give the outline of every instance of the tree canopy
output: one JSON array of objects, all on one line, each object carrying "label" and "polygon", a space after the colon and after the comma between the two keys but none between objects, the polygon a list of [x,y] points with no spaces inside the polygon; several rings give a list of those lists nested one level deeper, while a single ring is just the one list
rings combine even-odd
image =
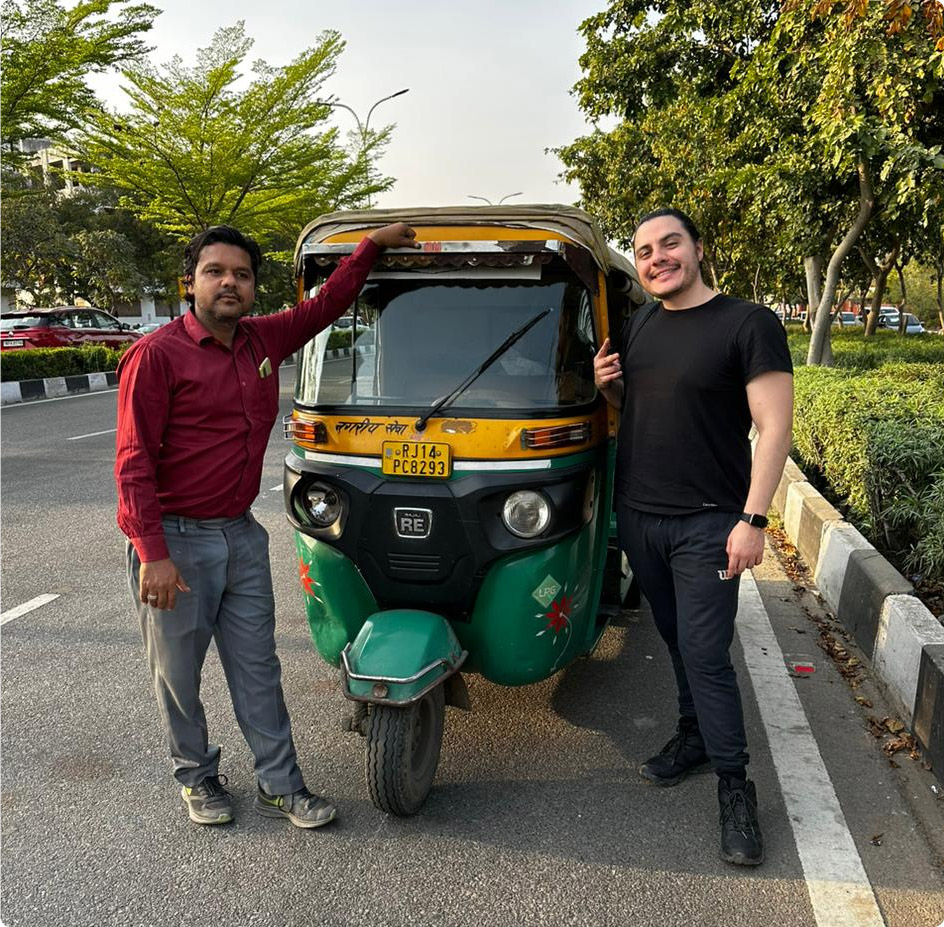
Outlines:
[{"label": "tree canopy", "polygon": [[856,244],[866,228],[874,249],[894,235],[915,230],[932,224],[940,213],[944,126],[944,25],[939,1],[907,4],[892,0],[868,3],[863,0],[662,0],[616,0],[581,26],[588,47],[580,62],[584,73],[575,90],[583,110],[594,119],[616,119],[613,129],[600,128],[559,151],[567,179],[580,183],[584,204],[602,218],[606,231],[627,246],[637,219],[649,209],[672,204],[690,213],[706,237],[706,268],[716,285],[745,295],[798,293],[806,260],[809,302],[826,308],[811,345],[811,363],[828,359],[828,312],[839,289],[856,286],[862,276]]},{"label": "tree canopy", "polygon": [[336,130],[323,126],[331,109],[319,98],[325,81],[332,75],[345,44],[337,32],[324,32],[314,45],[285,67],[273,67],[260,60],[252,64],[252,78],[244,81],[241,68],[253,44],[240,24],[218,30],[208,48],[198,50],[196,66],[187,68],[178,56],[161,68],[139,61],[122,71],[131,109],[121,114],[102,109],[92,114],[75,142],[83,159],[96,170],[90,181],[112,186],[121,192],[121,203],[164,232],[182,240],[213,224],[233,224],[267,245],[285,248],[309,220],[320,213],[362,203],[370,193],[388,189],[391,180],[369,176],[369,163],[389,137],[389,128],[361,139],[361,147],[351,155],[340,144]]},{"label": "tree canopy", "polygon": [[4,158],[15,163],[22,160],[17,144],[22,140],[32,138],[61,139],[66,132],[80,123],[85,111],[95,104],[95,96],[86,81],[87,76],[136,59],[147,51],[142,35],[150,29],[160,10],[150,5],[119,0],[82,0],[67,10],[54,0],[5,0],[2,6],[0,109],[0,136],[4,149]]}]

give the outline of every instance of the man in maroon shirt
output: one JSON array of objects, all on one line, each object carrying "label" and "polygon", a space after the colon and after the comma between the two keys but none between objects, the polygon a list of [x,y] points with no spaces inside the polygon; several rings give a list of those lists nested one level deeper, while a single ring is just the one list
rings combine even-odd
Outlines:
[{"label": "man in maroon shirt", "polygon": [[233,819],[232,800],[218,771],[220,747],[209,743],[205,715],[199,695],[201,671],[210,640],[215,639],[240,727],[253,753],[258,787],[254,808],[263,816],[287,818],[298,827],[319,827],[335,818],[335,806],[306,789],[296,758],[275,649],[273,600],[267,534],[248,509],[259,491],[264,454],[278,412],[280,363],[344,313],[356,298],[379,252],[386,247],[418,247],[413,229],[401,222],[372,231],[328,279],[316,297],[275,315],[250,318],[261,255],[257,244],[229,226],[213,226],[195,237],[185,249],[185,279],[190,312],[134,344],[120,362],[116,466],[119,526],[128,537],[127,569],[174,768],[191,820],[203,824],[225,823]]}]

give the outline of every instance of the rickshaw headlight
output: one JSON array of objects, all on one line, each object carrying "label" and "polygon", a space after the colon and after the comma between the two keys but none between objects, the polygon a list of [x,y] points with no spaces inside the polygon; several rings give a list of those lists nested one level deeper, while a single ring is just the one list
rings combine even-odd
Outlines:
[{"label": "rickshaw headlight", "polygon": [[547,527],[550,522],[551,513],[548,501],[541,493],[531,490],[523,490],[512,493],[505,501],[502,511],[503,522],[509,531],[521,538],[533,538],[541,534]]},{"label": "rickshaw headlight", "polygon": [[329,486],[317,482],[307,489],[305,496],[305,501],[309,516],[314,524],[319,527],[328,527],[332,525],[340,518],[342,510],[342,501],[338,492]]}]

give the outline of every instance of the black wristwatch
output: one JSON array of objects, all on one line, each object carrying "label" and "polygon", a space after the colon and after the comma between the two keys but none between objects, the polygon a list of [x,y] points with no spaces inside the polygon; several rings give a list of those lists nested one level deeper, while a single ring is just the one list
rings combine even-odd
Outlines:
[{"label": "black wristwatch", "polygon": [[739,519],[754,527],[762,529],[766,528],[768,524],[768,518],[764,515],[748,513],[740,513]]}]

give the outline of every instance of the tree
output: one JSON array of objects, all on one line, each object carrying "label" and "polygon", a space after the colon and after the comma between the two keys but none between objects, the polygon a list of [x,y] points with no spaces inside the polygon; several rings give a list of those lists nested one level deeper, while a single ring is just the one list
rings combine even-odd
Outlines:
[{"label": "tree", "polygon": [[286,67],[274,68],[259,60],[252,65],[254,77],[244,89],[237,89],[241,66],[252,45],[241,24],[218,30],[208,48],[197,51],[197,66],[188,69],[178,57],[159,69],[139,62],[123,71],[132,111],[120,115],[102,109],[90,117],[76,143],[83,159],[97,170],[89,180],[112,186],[122,192],[120,204],[180,241],[213,224],[233,224],[262,243],[290,241],[311,218],[326,211],[362,203],[369,193],[389,188],[390,179],[368,180],[368,163],[388,139],[390,128],[370,135],[353,157],[341,148],[335,129],[318,131],[331,109],[318,99],[325,80],[332,75],[345,44],[337,33],[328,31]]},{"label": "tree", "polygon": [[675,204],[691,214],[712,243],[705,266],[714,283],[743,292],[772,292],[794,286],[800,264],[805,265],[810,316],[816,317],[808,362],[828,364],[830,314],[844,274],[854,288],[858,270],[843,266],[876,214],[900,231],[905,215],[929,207],[928,180],[944,166],[940,146],[944,115],[944,31],[939,0],[918,5],[892,0],[790,0],[786,2],[698,0],[694,2],[615,0],[606,11],[582,24],[588,48],[581,60],[584,76],[576,88],[583,109],[593,118],[613,115],[622,121],[610,133],[598,130],[560,151],[568,179],[580,183],[585,205],[601,213],[608,231],[621,233],[625,242],[639,213],[653,206]]},{"label": "tree", "polygon": [[3,196],[0,208],[3,233],[0,240],[4,281],[30,296],[35,304],[49,304],[58,294],[64,257],[71,252],[69,238],[63,233],[56,209],[56,199],[50,192],[43,193],[27,196]]},{"label": "tree", "polygon": [[127,0],[82,0],[67,11],[54,0],[6,0],[2,6],[2,30],[0,42],[0,136],[6,160],[11,164],[22,163],[24,157],[17,144],[28,138],[47,138],[59,140],[81,121],[83,113],[95,103],[94,94],[85,81],[87,76],[133,60],[148,50],[140,35],[150,29],[160,10],[146,4],[129,4]]}]

